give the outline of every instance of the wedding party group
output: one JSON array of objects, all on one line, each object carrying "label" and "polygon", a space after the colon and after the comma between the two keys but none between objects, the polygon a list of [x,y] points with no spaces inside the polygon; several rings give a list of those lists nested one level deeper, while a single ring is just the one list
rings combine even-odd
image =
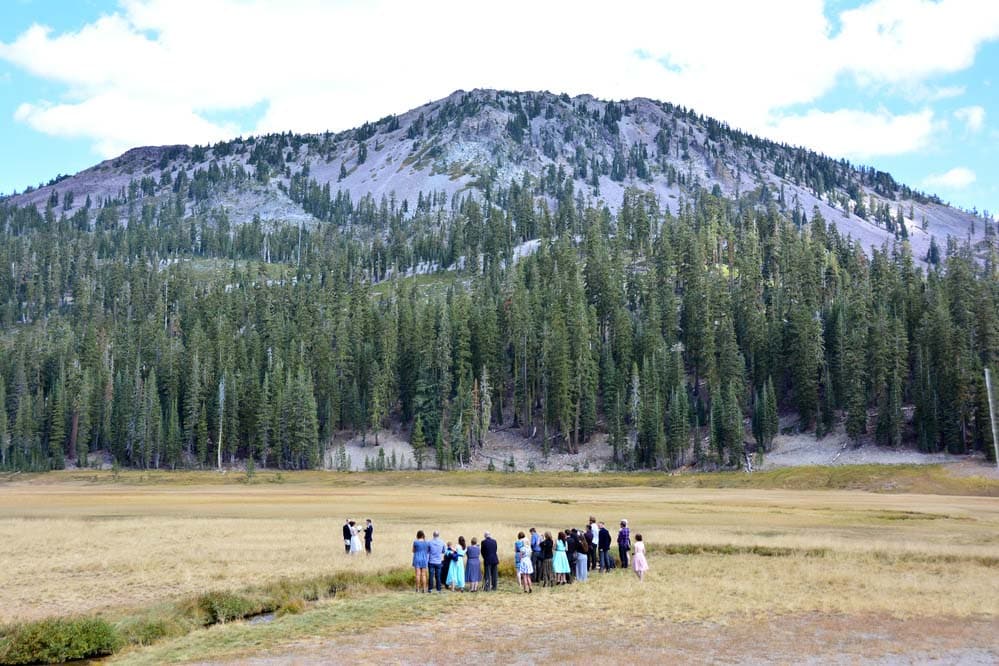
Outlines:
[{"label": "wedding party group", "polygon": [[362,551],[361,539],[363,538],[363,549],[366,554],[370,555],[372,551],[373,530],[374,531],[372,520],[369,518],[365,520],[365,526],[361,529],[354,520],[347,518],[344,523],[342,532],[344,541],[345,552],[349,555],[354,555]]},{"label": "wedding party group", "polygon": [[[520,588],[524,593],[532,593],[535,585],[550,587],[587,581],[590,570],[605,573],[615,568],[628,569],[630,554],[631,567],[641,582],[649,569],[642,535],[636,533],[633,544],[627,519],[621,519],[616,539],[618,559],[611,552],[612,536],[605,524],[591,516],[585,529],[569,528],[559,531],[553,536],[551,531],[540,532],[532,526],[527,533],[520,531],[513,543],[514,566]],[[442,540],[439,531],[434,530],[429,541],[424,531],[419,529],[412,545],[412,565],[415,572],[416,592],[440,592],[444,589],[455,591],[496,591],[498,585],[499,545],[489,532],[485,532],[481,543],[476,536],[467,542],[464,536],[459,536],[455,542]]]}]

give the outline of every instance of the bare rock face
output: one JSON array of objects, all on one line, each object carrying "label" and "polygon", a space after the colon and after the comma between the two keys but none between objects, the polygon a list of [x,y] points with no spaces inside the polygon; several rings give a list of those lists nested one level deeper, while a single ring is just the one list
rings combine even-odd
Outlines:
[{"label": "bare rock face", "polygon": [[181,205],[185,214],[224,214],[233,225],[256,220],[273,225],[311,223],[325,214],[315,204],[317,191],[328,202],[347,194],[354,203],[369,195],[376,204],[384,197],[413,211],[422,197],[489,196],[493,190],[527,182],[555,207],[570,181],[573,201],[620,209],[627,187],[646,191],[657,197],[660,207],[674,212],[703,192],[737,198],[753,206],[774,206],[785,214],[812,217],[815,211],[867,249],[907,238],[917,259],[926,256],[933,237],[943,249],[946,237],[982,242],[986,226],[980,218],[897,183],[890,175],[748,135],[679,106],[642,98],[617,102],[539,92],[458,91],[441,100],[343,132],[302,135],[288,133],[238,139],[209,146],[139,147],[54,184],[7,198],[14,205],[53,206],[55,214],[72,215],[85,208],[92,217],[98,207],[111,202],[119,206],[122,223],[127,223],[127,207],[151,202]]}]

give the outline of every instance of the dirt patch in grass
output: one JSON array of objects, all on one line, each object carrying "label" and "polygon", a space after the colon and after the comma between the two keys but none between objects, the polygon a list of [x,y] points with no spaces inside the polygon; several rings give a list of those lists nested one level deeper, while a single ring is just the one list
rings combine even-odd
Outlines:
[{"label": "dirt patch in grass", "polygon": [[515,664],[550,663],[590,664],[596,662],[685,663],[760,664],[785,663],[833,664],[901,664],[934,662],[972,664],[995,664],[999,653],[994,640],[999,624],[994,618],[962,619],[946,617],[899,619],[881,615],[845,615],[825,613],[756,616],[735,614],[710,622],[668,622],[622,617],[618,623],[598,628],[568,607],[549,618],[536,605],[525,602],[519,620],[491,612],[486,598],[474,607],[429,620],[345,634],[322,642],[301,643],[283,651],[239,659],[239,663],[265,666],[288,663],[305,664],[328,663],[333,655],[339,663],[460,663],[488,655],[492,662]]}]

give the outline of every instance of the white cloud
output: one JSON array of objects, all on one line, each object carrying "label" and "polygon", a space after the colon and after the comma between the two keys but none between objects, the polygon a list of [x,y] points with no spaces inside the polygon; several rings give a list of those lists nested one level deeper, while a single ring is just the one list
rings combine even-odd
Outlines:
[{"label": "white cloud", "polygon": [[960,108],[954,111],[954,117],[963,122],[967,131],[973,133],[979,132],[984,126],[985,114],[985,110],[982,106],[976,105]]},{"label": "white cloud", "polygon": [[[612,11],[599,0],[540,2],[514,0],[498,5],[441,0],[432,4],[389,0],[337,3],[314,0],[122,0],[121,9],[74,32],[59,33],[34,25],[9,43],[0,43],[0,57],[37,77],[64,85],[64,95],[52,105],[25,99],[17,118],[35,129],[57,135],[90,137],[104,156],[136,143],[211,141],[230,132],[341,129],[427,102],[461,88],[545,89],[613,98],[643,96],[674,101],[755,132],[845,155],[892,154],[926,144],[933,118],[924,110],[893,116],[884,110],[847,110],[790,114],[785,109],[812,104],[845,78],[867,86],[909,88],[925,103],[957,90],[931,84],[924,79],[969,67],[980,44],[999,35],[999,4],[964,0],[878,0],[839,15],[841,28],[834,33],[821,0],[771,0],[763,4],[708,0],[620,2]],[[205,119],[264,102],[267,109],[256,127],[233,128]],[[829,141],[826,133],[835,130],[838,141]]]},{"label": "white cloud", "polygon": [[908,153],[924,148],[928,144],[935,127],[933,112],[927,108],[917,113],[898,115],[893,115],[883,111],[872,113],[848,110],[825,112],[814,110],[802,115],[787,116],[776,120],[773,126],[776,133],[790,143],[805,146],[832,155],[866,158],[875,155],[896,155]]},{"label": "white cloud", "polygon": [[923,180],[923,184],[928,187],[937,187],[949,189],[962,189],[968,187],[976,181],[976,174],[970,169],[963,167],[955,167],[943,173],[930,175]]}]

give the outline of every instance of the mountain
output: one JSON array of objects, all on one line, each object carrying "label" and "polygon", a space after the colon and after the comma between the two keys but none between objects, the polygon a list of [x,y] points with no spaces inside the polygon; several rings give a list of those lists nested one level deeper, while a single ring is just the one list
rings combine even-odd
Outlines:
[{"label": "mountain", "polygon": [[[206,215],[224,211],[229,221],[238,225],[256,219],[278,225],[333,219],[337,193],[357,202],[370,195],[377,204],[384,196],[412,211],[421,198],[443,194],[446,199],[473,191],[478,197],[526,178],[556,206],[554,192],[569,182],[579,203],[605,205],[614,213],[620,208],[627,187],[654,193],[662,208],[674,210],[703,190],[759,205],[773,204],[788,215],[811,215],[816,208],[843,233],[871,249],[907,236],[916,259],[926,258],[933,237],[942,248],[946,236],[980,243],[986,227],[977,215],[946,206],[937,198],[898,183],[890,174],[752,136],[677,105],[640,98],[617,102],[547,92],[458,91],[441,100],[340,133],[280,134],[236,139],[211,146],[139,147],[77,174],[8,198],[10,204],[48,206],[72,216],[90,201],[94,211],[100,206],[184,195],[185,213]],[[119,207],[122,222],[128,213]]]}]

